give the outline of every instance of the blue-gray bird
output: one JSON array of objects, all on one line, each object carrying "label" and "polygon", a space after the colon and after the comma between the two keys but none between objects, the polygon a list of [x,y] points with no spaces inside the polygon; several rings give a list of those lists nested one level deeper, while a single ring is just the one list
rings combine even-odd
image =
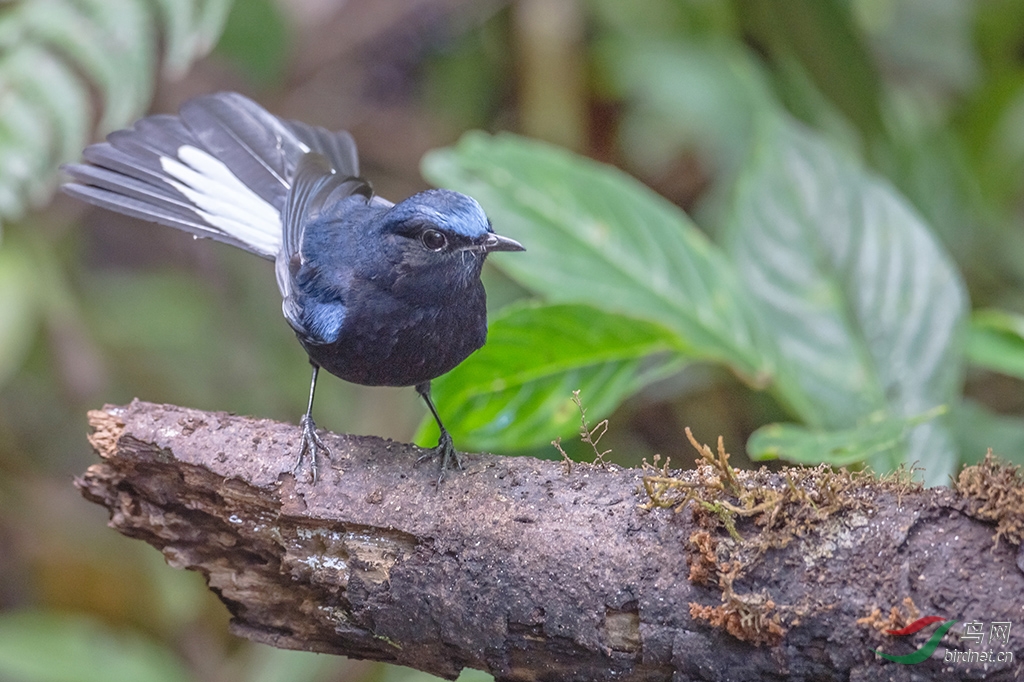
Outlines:
[{"label": "blue-gray bird", "polygon": [[152,115],[84,150],[84,163],[64,166],[74,182],[64,185],[64,191],[91,204],[236,246],[274,262],[284,316],[308,354],[312,367],[308,407],[301,420],[302,436],[296,470],[308,455],[315,482],[318,454],[331,455],[318,434],[311,415],[319,368],[353,383],[378,386],[415,386],[438,424],[441,477],[457,454],[430,395],[430,381],[454,368],[486,341],[485,291],[479,277],[488,252],[524,250],[518,242],[495,234],[478,201],[454,191],[427,190],[396,204],[374,195],[370,184],[359,175],[356,146],[351,135],[276,117],[243,95],[227,92],[198,97],[183,104],[178,116]]}]

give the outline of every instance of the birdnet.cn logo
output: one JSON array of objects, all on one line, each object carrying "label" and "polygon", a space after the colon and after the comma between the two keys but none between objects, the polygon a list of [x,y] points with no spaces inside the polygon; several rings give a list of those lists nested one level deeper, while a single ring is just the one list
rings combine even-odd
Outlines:
[{"label": "birdnet.cn logo", "polygon": [[[961,664],[1014,663],[1014,652],[1008,649],[1011,627],[1011,621],[995,621],[985,622],[975,621],[963,622],[957,632],[951,633],[960,643],[956,648],[946,647],[943,657],[944,663]],[[873,649],[872,651],[881,657],[899,664],[918,664],[932,657],[944,638],[959,621],[946,619],[940,616],[925,616],[898,630],[887,630],[886,634],[896,638],[909,637],[937,623],[939,624],[927,641],[915,651],[902,655],[896,655]]]}]

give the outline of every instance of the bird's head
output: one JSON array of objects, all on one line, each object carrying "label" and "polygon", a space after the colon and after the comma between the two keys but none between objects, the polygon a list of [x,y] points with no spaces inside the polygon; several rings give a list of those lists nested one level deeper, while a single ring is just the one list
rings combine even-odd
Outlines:
[{"label": "bird's head", "polygon": [[478,277],[486,254],[496,251],[523,251],[524,247],[514,240],[495,234],[480,204],[469,196],[449,190],[426,190],[398,203],[385,214],[382,226],[389,253],[395,266],[406,272],[430,272],[438,285],[443,282],[471,284],[473,279]]}]

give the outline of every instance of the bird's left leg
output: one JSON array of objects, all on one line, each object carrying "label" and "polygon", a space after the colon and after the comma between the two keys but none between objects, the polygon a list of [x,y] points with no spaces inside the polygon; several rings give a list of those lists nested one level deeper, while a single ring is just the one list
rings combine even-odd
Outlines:
[{"label": "bird's left leg", "polygon": [[464,468],[459,455],[454,446],[452,438],[442,422],[430,395],[430,381],[416,385],[416,390],[425,401],[439,428],[440,434],[438,445],[420,457],[418,461],[432,458],[436,455],[441,454],[441,468],[438,483],[441,483],[452,460],[459,469]]},{"label": "bird's left leg", "polygon": [[329,459],[332,453],[330,449],[321,439],[316,432],[316,427],[312,417],[312,409],[316,384],[320,367],[316,363],[312,363],[312,375],[307,410],[300,421],[302,432],[301,443],[298,458],[292,473],[297,473],[305,456],[309,453],[313,484],[317,481],[318,472],[317,457],[318,453]]}]

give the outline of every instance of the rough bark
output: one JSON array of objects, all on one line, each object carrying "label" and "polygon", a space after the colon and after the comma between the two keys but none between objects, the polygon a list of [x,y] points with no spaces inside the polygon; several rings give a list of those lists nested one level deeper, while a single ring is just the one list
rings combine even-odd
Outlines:
[{"label": "rough bark", "polygon": [[[1024,575],[1010,542],[993,543],[994,527],[969,517],[964,499],[952,490],[872,485],[867,481],[841,506],[785,537],[743,553],[739,547],[759,535],[765,518],[737,517],[738,542],[714,522],[717,514],[693,501],[682,514],[661,508],[647,509],[642,470],[575,465],[568,474],[559,462],[478,454],[463,455],[464,468],[437,484],[436,463],[417,463],[418,447],[367,437],[325,434],[334,454],[316,484],[292,472],[300,431],[293,425],[138,401],[90,413],[93,445],[100,458],[77,482],[85,497],[110,509],[112,528],[160,548],[171,566],[201,571],[232,614],[235,634],[274,646],[388,661],[454,679],[464,666],[487,670],[499,680],[810,680],[1017,679],[1024,650]],[[905,655],[923,644],[934,627],[906,639],[878,632],[879,613],[911,603],[924,615],[1014,623],[1008,650],[1020,655],[1014,664],[975,666],[943,664],[943,647],[919,665],[900,665],[877,658],[872,648]],[[760,473],[756,485],[795,488],[782,474]]]}]

